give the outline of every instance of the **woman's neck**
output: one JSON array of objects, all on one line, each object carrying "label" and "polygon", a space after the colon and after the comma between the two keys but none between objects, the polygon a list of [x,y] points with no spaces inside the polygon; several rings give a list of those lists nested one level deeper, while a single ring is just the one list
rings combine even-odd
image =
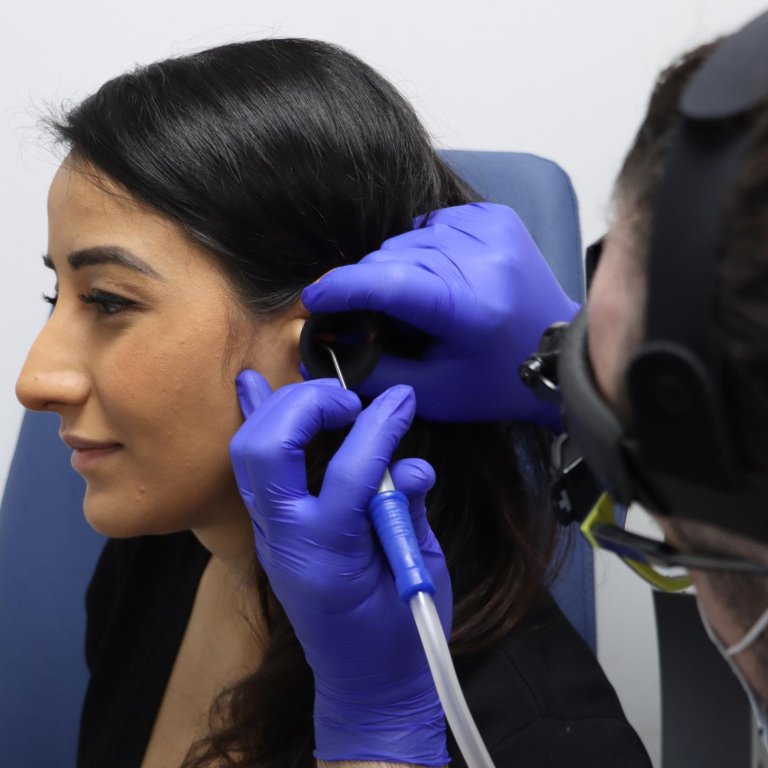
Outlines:
[{"label": "woman's neck", "polygon": [[241,505],[238,510],[223,511],[214,524],[192,530],[198,540],[211,554],[211,559],[206,569],[206,583],[208,594],[213,602],[209,603],[211,618],[217,623],[223,623],[235,631],[235,635],[250,638],[252,643],[255,639],[263,649],[264,639],[263,634],[263,617],[259,606],[255,578],[255,553],[251,523],[244,509]]},{"label": "woman's neck", "polygon": [[[252,536],[247,515],[242,515],[247,526],[221,525],[194,532],[200,541],[212,554],[200,580],[195,600],[152,732],[142,766],[146,768],[180,764],[192,743],[208,734],[212,708],[219,694],[256,670],[260,665],[266,643],[266,632],[256,593],[253,567],[254,555],[252,546],[244,546]],[[229,519],[222,515],[219,520]]]},{"label": "woman's neck", "polygon": [[216,521],[205,526],[194,528],[193,532],[202,545],[218,560],[225,566],[227,571],[236,579],[248,578],[251,574],[255,553],[251,523],[244,508],[222,510],[221,514],[216,516]]}]

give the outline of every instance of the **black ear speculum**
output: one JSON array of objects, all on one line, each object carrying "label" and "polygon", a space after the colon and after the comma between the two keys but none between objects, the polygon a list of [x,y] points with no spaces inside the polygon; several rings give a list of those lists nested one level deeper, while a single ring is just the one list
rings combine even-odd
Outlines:
[{"label": "black ear speculum", "polygon": [[382,350],[379,339],[380,331],[380,324],[376,313],[367,311],[354,311],[339,313],[321,313],[310,315],[303,328],[300,339],[300,354],[308,374],[313,378],[335,378],[336,374],[327,347],[332,348],[338,360],[348,386],[352,386],[364,380],[373,370],[380,357]]},{"label": "black ear speculum", "polygon": [[300,339],[300,354],[308,374],[313,378],[336,378],[336,373],[330,356],[327,351],[329,347],[334,351],[348,387],[353,387],[366,379],[373,371],[383,353],[411,359],[418,359],[431,341],[430,337],[412,327],[375,311],[350,311],[338,313],[313,313],[305,323]]}]

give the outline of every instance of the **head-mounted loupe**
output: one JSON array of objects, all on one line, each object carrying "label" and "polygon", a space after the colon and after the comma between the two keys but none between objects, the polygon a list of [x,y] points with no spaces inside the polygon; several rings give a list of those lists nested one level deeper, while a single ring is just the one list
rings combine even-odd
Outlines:
[{"label": "head-mounted loupe", "polygon": [[591,546],[612,551],[647,582],[664,591],[678,591],[691,585],[689,577],[662,573],[656,567],[730,571],[747,575],[768,576],[768,566],[717,555],[683,553],[665,543],[630,533],[617,523],[616,507],[625,508],[635,501],[657,514],[704,521],[729,530],[764,534],[768,517],[768,481],[761,476],[742,474],[740,483],[728,490],[712,485],[703,486],[658,471],[646,462],[642,446],[634,435],[626,430],[598,391],[588,358],[586,310],[582,310],[568,327],[559,323],[544,334],[541,353],[532,356],[521,365],[521,378],[535,393],[545,393],[545,399],[560,398],[565,431],[553,444],[552,461],[551,509],[562,525],[576,523]]}]

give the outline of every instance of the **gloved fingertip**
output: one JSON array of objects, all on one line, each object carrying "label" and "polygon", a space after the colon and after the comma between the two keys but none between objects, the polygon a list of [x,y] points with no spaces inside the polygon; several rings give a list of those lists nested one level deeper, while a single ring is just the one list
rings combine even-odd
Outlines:
[{"label": "gloved fingertip", "polygon": [[384,392],[381,398],[391,404],[393,410],[402,408],[411,409],[415,412],[415,393],[411,386],[403,384],[396,384]]},{"label": "gloved fingertip", "polygon": [[301,296],[301,301],[305,308],[311,312],[316,310],[316,305],[326,293],[326,289],[325,278],[340,268],[334,268],[324,274],[314,282],[304,287]]},{"label": "gloved fingertip", "polygon": [[427,493],[435,485],[436,477],[434,469],[426,460],[414,458],[398,460],[390,468],[395,487],[408,495]]},{"label": "gloved fingertip", "polygon": [[271,393],[271,388],[266,379],[257,372],[251,369],[247,369],[240,372],[236,378],[236,388],[242,413],[246,419],[252,414]]},{"label": "gloved fingertip", "polygon": [[312,378],[308,371],[303,362],[301,362],[299,366],[299,372],[303,379],[307,381],[311,380]]},{"label": "gloved fingertip", "polygon": [[316,282],[307,286],[302,290],[301,297],[302,305],[311,312],[313,303],[320,291],[319,284]]}]

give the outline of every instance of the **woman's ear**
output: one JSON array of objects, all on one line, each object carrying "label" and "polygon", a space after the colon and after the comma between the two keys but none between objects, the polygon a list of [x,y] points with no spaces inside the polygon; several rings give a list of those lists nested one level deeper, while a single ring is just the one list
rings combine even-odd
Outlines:
[{"label": "woman's ear", "polygon": [[299,371],[301,361],[299,349],[300,335],[309,313],[298,299],[291,308],[275,317],[257,323],[249,350],[245,350],[243,368],[248,367],[258,371],[266,378],[273,390],[290,383],[304,380]]}]

